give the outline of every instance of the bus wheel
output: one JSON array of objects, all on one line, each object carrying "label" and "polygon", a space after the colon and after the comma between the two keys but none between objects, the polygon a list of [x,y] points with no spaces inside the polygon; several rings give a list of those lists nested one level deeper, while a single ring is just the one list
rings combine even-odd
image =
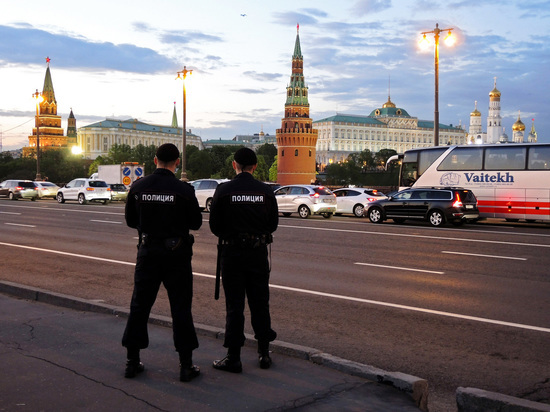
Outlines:
[{"label": "bus wheel", "polygon": [[445,219],[443,214],[441,211],[436,209],[429,212],[428,219],[429,222],[432,226],[437,227],[442,225],[445,223]]}]

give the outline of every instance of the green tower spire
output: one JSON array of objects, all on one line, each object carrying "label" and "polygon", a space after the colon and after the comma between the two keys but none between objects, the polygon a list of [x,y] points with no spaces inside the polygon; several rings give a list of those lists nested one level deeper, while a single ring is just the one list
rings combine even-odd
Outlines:
[{"label": "green tower spire", "polygon": [[286,105],[292,105],[309,106],[308,97],[308,88],[305,84],[305,81],[303,73],[303,58],[301,50],[299,35],[299,23],[297,26],[297,33],[294,51],[292,58],[292,71],[290,83],[287,87],[287,96]]},{"label": "green tower spire", "polygon": [[176,128],[178,127],[178,124],[176,110],[176,102],[174,102],[174,106],[172,120],[171,127]]},{"label": "green tower spire", "polygon": [[57,103],[55,97],[54,89],[50,71],[49,64],[49,63],[51,59],[48,57],[46,58],[47,66],[46,74],[45,76],[43,89],[42,94],[45,103],[46,102],[52,104],[52,103],[56,104]]}]

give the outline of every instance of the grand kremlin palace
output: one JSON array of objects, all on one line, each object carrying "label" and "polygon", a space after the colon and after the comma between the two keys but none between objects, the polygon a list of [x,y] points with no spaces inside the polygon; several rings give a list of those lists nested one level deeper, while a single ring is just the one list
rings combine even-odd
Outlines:
[{"label": "grand kremlin palace", "polygon": [[[343,114],[338,113],[334,116],[314,121],[312,126],[318,130],[318,138],[316,146],[316,160],[321,171],[329,164],[345,161],[351,153],[367,149],[374,153],[384,149],[392,149],[401,154],[412,148],[433,146],[433,137],[434,121],[421,120],[408,114],[406,110],[399,108],[389,99],[381,108],[373,110],[368,116]],[[462,126],[457,126],[440,124],[440,144],[466,144],[468,133]]]}]

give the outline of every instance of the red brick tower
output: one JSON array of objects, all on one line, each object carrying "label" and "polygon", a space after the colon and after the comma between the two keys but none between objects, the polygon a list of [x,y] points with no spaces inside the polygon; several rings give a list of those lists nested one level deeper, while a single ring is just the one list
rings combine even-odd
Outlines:
[{"label": "red brick tower", "polygon": [[278,148],[278,183],[282,185],[295,184],[308,184],[316,179],[316,144],[318,136],[318,131],[312,128],[312,120],[309,115],[308,88],[305,83],[303,72],[303,58],[301,51],[299,36],[299,26],[298,24],[294,53],[292,59],[292,71],[290,83],[287,87],[287,97],[285,107],[285,116],[282,120],[281,129],[276,129],[276,136]]}]

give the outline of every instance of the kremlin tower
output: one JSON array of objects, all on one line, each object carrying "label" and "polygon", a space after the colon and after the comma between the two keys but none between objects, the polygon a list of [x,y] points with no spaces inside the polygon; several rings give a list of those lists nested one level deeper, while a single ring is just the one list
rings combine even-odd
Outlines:
[{"label": "kremlin tower", "polygon": [[[39,104],[39,112],[36,120],[40,135],[39,136],[40,148],[43,149],[68,147],[70,142],[76,145],[76,121],[71,109],[71,114],[69,118],[68,137],[64,135],[64,131],[61,125],[61,116],[57,116],[57,103],[53,86],[49,65],[50,59],[46,57],[47,66],[42,93],[41,94],[42,100]],[[29,147],[23,148],[24,156],[33,155],[37,140],[37,127],[34,127],[31,136],[28,137],[29,141]]]},{"label": "kremlin tower", "polygon": [[490,100],[489,105],[489,109],[487,121],[487,143],[498,143],[503,133],[501,113],[500,103],[501,93],[496,87],[496,76],[494,79],[494,88],[489,94]]},{"label": "kremlin tower", "polygon": [[290,83],[287,87],[287,95],[281,129],[276,129],[276,137],[278,148],[278,183],[282,185],[295,184],[308,184],[316,180],[316,146],[318,135],[318,131],[312,128],[312,120],[309,115],[308,88],[305,83],[303,72],[303,57],[301,51],[299,36],[299,26],[298,24],[294,52],[292,59],[292,71]]}]

